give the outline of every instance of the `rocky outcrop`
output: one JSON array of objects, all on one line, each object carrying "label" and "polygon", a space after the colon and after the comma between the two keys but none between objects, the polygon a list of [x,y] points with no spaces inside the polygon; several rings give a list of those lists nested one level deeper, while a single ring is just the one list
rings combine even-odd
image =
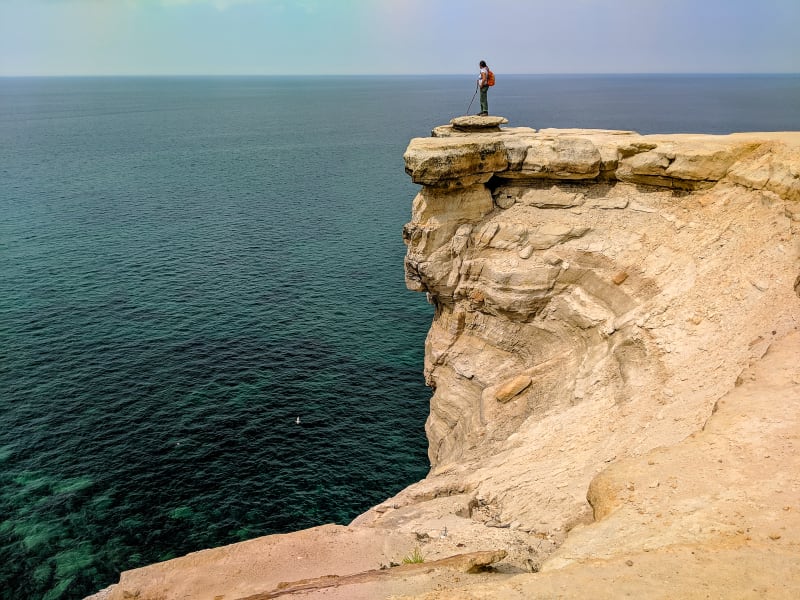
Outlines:
[{"label": "rocky outcrop", "polygon": [[432,600],[590,598],[782,598],[795,599],[800,585],[798,562],[800,555],[800,459],[800,333],[795,332],[772,343],[766,355],[743,373],[736,387],[717,403],[705,427],[677,444],[613,463],[592,481],[587,495],[594,510],[595,523],[572,529],[562,546],[545,562],[540,573],[465,585],[457,589],[413,595]]},{"label": "rocky outcrop", "polygon": [[406,279],[410,289],[425,292],[437,310],[426,343],[425,376],[434,391],[427,426],[432,474],[389,501],[400,510],[364,514],[357,523],[402,528],[406,506],[413,507],[418,525],[431,498],[466,498],[471,520],[524,533],[539,541],[525,561],[512,552],[507,559],[508,570],[537,566],[576,527],[592,523],[597,515],[586,498],[591,483],[609,467],[660,447],[671,447],[704,427],[717,401],[734,387],[738,377],[774,343],[795,330],[800,322],[800,220],[797,213],[800,188],[800,134],[672,135],[642,136],[633,132],[507,129],[498,134],[466,134],[451,126],[436,128],[432,138],[412,140],[405,156],[407,173],[422,187],[413,204],[412,219],[403,232],[407,244]]},{"label": "rocky outcrop", "polygon": [[180,599],[205,600],[265,600],[273,598],[323,597],[330,600],[364,600],[404,593],[424,593],[468,576],[473,583],[486,582],[492,564],[504,559],[507,553],[503,549],[452,553],[442,558],[435,552],[419,550],[426,540],[419,535],[374,529],[326,525],[289,534],[268,536],[228,546],[198,552],[179,558],[123,573],[119,583],[93,596],[90,600],[157,600]]},{"label": "rocky outcrop", "polygon": [[406,277],[409,288],[426,292],[437,311],[426,344],[425,376],[434,391],[427,427],[432,476],[401,494],[402,501],[455,485],[493,508],[496,521],[558,541],[566,528],[592,519],[585,493],[591,478],[614,461],[678,441],[703,426],[716,400],[732,387],[738,375],[776,339],[798,326],[798,202],[800,183],[797,137],[789,134],[641,136],[631,132],[510,129],[497,134],[466,134],[444,126],[431,138],[413,140],[405,155],[407,173],[422,186],[404,233],[407,244]]},{"label": "rocky outcrop", "polygon": [[[644,136],[628,131],[499,129],[500,124],[471,120],[434,128],[432,137],[412,140],[405,155],[406,172],[421,186],[403,233],[408,249],[405,264],[407,287],[424,293],[436,309],[426,344],[424,375],[433,392],[426,429],[432,468],[428,477],[357,518],[348,528],[265,537],[262,545],[284,544],[317,562],[263,563],[247,594],[292,593],[292,597],[382,597],[391,594],[437,598],[511,598],[611,596],[691,597],[752,584],[742,595],[780,595],[798,586],[798,467],[795,447],[800,431],[800,217],[800,133]],[[259,545],[246,550],[214,550],[203,564],[198,554],[164,564],[175,568],[169,580],[158,565],[124,575],[119,588],[148,599],[169,581],[203,579],[201,573],[217,572],[218,598],[248,597],[235,583],[251,575],[233,573]],[[478,575],[456,574],[439,561],[458,555],[492,557]],[[413,571],[391,566],[416,547],[435,568]],[[778,583],[758,569],[764,559]],[[327,575],[338,575],[337,596]]]},{"label": "rocky outcrop", "polygon": [[500,131],[500,126],[509,122],[506,118],[497,116],[487,116],[472,115],[457,117],[451,120],[450,124],[455,131],[464,132],[479,132],[483,133],[491,131]]}]

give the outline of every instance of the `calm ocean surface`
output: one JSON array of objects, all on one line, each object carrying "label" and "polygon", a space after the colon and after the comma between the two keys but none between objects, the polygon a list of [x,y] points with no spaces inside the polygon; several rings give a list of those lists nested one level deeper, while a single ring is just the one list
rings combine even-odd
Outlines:
[{"label": "calm ocean surface", "polygon": [[[0,79],[0,598],[16,599],[77,599],[117,580],[118,572],[206,547],[332,522],[344,523],[428,472],[424,426],[430,393],[422,379],[423,343],[433,313],[422,295],[404,290],[402,232],[416,188],[403,172],[402,154],[409,140],[466,111],[475,86],[471,77],[217,78],[86,78]],[[800,76],[499,76],[490,96],[490,112],[508,117],[512,126],[619,128],[650,132],[724,132],[800,129]]]}]

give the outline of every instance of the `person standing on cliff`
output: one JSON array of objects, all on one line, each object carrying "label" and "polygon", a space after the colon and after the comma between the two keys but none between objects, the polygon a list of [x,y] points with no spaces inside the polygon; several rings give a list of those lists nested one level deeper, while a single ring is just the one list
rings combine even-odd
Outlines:
[{"label": "person standing on cliff", "polygon": [[477,114],[480,116],[488,116],[488,105],[489,73],[489,69],[485,61],[481,60],[479,64],[480,69],[478,81],[478,85],[480,92],[480,105],[481,111]]}]

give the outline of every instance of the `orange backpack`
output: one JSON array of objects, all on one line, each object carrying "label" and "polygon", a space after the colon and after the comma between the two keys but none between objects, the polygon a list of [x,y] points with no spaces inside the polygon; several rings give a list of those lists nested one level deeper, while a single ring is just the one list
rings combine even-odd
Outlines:
[{"label": "orange backpack", "polygon": [[487,85],[490,86],[494,86],[495,84],[495,76],[493,72],[489,69],[487,68],[488,73],[487,78]]}]

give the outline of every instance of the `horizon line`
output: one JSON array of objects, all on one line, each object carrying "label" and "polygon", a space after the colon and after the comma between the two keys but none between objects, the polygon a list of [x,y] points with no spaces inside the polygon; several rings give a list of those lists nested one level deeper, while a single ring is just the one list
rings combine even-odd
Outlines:
[{"label": "horizon line", "polygon": [[[446,77],[475,76],[470,71],[459,73],[282,73],[141,73],[77,73],[55,74],[0,74],[0,78],[125,78],[162,78],[167,77],[182,78],[201,77],[208,78],[217,77],[221,78],[230,77],[343,77]],[[497,73],[505,77],[522,76],[544,77],[555,76],[666,76],[672,75],[687,76],[704,76],[737,75],[753,76],[766,75],[800,75],[800,72],[788,71],[632,71],[628,72],[558,72],[536,73]]]}]

